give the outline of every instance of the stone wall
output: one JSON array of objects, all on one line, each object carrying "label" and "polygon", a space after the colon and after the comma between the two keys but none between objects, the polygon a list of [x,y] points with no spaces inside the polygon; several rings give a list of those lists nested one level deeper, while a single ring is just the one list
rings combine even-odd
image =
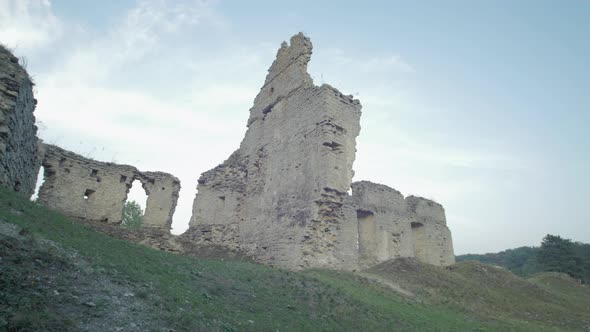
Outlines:
[{"label": "stone wall", "polygon": [[419,197],[411,196],[406,198],[408,217],[412,228],[414,251],[414,257],[423,262],[438,265],[449,265],[455,263],[455,258],[453,248],[451,233],[449,229],[446,225],[446,219],[443,206],[433,201]]},{"label": "stone wall", "polygon": [[352,183],[352,204],[356,213],[356,222],[358,229],[359,266],[368,267],[389,259],[401,257],[413,257],[413,245],[410,226],[406,212],[406,203],[404,197],[400,192],[386,186],[365,181]]},{"label": "stone wall", "polygon": [[40,165],[38,157],[38,153],[35,120],[33,113],[36,105],[32,90],[33,84],[26,71],[18,62],[17,58],[6,49],[0,45],[0,185],[21,193],[29,197],[33,194]]},{"label": "stone wall", "polygon": [[366,181],[352,183],[352,203],[356,210],[358,229],[359,266],[363,268],[372,266],[387,260],[402,257],[414,257],[423,262],[436,265],[449,265],[454,263],[454,257],[450,232],[446,225],[444,209],[440,204],[424,198],[412,196],[406,198],[399,192],[387,186]]},{"label": "stone wall", "polygon": [[173,215],[175,211],[180,189],[180,183],[179,179],[169,173],[159,172],[138,172],[134,175],[141,183],[148,197],[144,214],[143,222],[145,226],[156,227],[163,227],[169,230],[171,227]]},{"label": "stone wall", "polygon": [[115,224],[120,224],[122,220],[122,210],[128,194],[134,180],[139,180],[148,196],[144,218],[144,225],[150,227],[170,229],[173,215],[176,205],[180,188],[180,181],[170,174],[161,172],[141,172],[133,166],[102,162],[86,158],[53,145],[43,144],[43,153],[44,181],[39,192],[39,202],[72,217]]},{"label": "stone wall", "polygon": [[351,186],[357,138],[360,130],[361,105],[359,101],[343,94],[329,85],[315,86],[306,69],[313,49],[310,40],[299,33],[281,46],[250,112],[247,132],[239,148],[224,163],[205,173],[199,178],[189,230],[180,237],[199,243],[212,243],[242,250],[262,263],[294,269],[318,267],[350,270],[370,266],[384,260],[399,257],[414,257],[433,264],[444,265],[454,260],[450,236],[444,221],[444,212],[438,203],[411,197],[406,199],[398,192],[385,186],[364,182],[354,183],[352,197],[347,193]]}]

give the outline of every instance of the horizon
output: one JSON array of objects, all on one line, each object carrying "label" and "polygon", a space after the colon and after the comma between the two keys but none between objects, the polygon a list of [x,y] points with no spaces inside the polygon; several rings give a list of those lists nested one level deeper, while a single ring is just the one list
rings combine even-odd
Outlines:
[{"label": "horizon", "polygon": [[[172,229],[175,234],[188,227],[198,176],[224,161],[239,145],[245,132],[248,112],[282,41],[303,30],[315,46],[308,70],[317,85],[328,83],[346,95],[353,94],[363,106],[353,181],[366,180],[384,184],[408,195],[430,198],[444,205],[456,255],[495,252],[526,246],[537,246],[547,233],[581,242],[590,243],[589,217],[584,208],[585,198],[590,197],[590,178],[585,171],[590,168],[590,141],[586,136],[590,119],[588,87],[590,46],[584,44],[584,32],[590,30],[590,4],[582,1],[559,7],[547,1],[499,2],[485,5],[456,0],[449,5],[380,2],[380,6],[342,5],[325,9],[305,1],[279,9],[261,2],[232,4],[222,1],[125,1],[103,4],[76,1],[0,0],[0,42],[28,61],[28,71],[36,83],[38,135],[47,142],[102,161],[133,165],[143,171],[166,171],[180,178],[182,187]],[[141,200],[141,196],[133,191],[128,198]]]}]

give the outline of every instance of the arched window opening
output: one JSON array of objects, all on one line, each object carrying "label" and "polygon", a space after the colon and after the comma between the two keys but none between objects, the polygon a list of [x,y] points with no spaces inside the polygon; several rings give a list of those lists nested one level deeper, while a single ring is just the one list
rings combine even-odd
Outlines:
[{"label": "arched window opening", "polygon": [[143,224],[143,217],[145,212],[147,201],[148,196],[140,181],[136,179],[133,181],[123,208],[122,219],[122,225],[131,228],[140,228]]}]

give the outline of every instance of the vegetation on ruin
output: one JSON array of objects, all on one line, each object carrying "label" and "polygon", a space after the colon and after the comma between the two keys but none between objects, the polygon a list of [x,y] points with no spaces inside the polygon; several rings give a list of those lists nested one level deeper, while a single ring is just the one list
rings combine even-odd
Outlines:
[{"label": "vegetation on ruin", "polygon": [[129,228],[140,228],[143,224],[143,211],[140,205],[135,201],[127,201],[124,205],[122,215],[122,225]]},{"label": "vegetation on ruin", "polygon": [[590,328],[590,289],[563,274],[553,273],[538,274],[528,280],[518,277],[504,269],[475,262],[464,262],[445,268],[427,265],[408,259],[387,262],[364,272],[353,273],[321,270],[292,272],[241,261],[206,260],[166,253],[106,236],[2,188],[0,192],[0,331],[63,331],[84,329],[103,331],[257,331],[344,330],[372,331],[393,330],[445,331],[485,331],[506,330],[529,331],[560,330],[582,330]]}]

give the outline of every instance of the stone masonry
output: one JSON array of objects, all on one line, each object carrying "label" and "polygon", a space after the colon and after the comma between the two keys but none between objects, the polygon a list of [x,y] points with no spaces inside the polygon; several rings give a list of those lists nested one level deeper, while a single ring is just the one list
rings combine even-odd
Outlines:
[{"label": "stone masonry", "polygon": [[[291,37],[290,45],[283,43],[250,112],[247,132],[239,148],[222,164],[202,174],[199,180],[189,230],[180,237],[197,242],[239,248],[263,263],[293,269],[320,267],[352,270],[367,267],[389,259],[400,257],[415,257],[424,262],[439,265],[447,265],[454,262],[451,236],[445,221],[444,210],[440,204],[413,196],[405,198],[398,192],[385,186],[362,181],[352,184],[356,139],[360,130],[361,105],[359,101],[343,94],[329,85],[315,86],[306,69],[312,53],[312,43],[302,33]],[[347,193],[352,185],[352,196]]]},{"label": "stone masonry", "polygon": [[6,49],[0,45],[0,186],[6,187],[29,197],[33,194],[40,165],[38,157],[38,152],[34,112],[36,104],[32,90],[33,84],[25,69],[20,65],[18,59]]},{"label": "stone masonry", "polygon": [[45,180],[40,189],[38,201],[71,217],[114,224],[120,224],[122,219],[122,211],[129,191],[134,180],[139,180],[148,197],[143,221],[145,226],[170,230],[180,188],[180,181],[171,174],[160,172],[141,172],[136,168],[132,166],[101,162],[86,158],[53,145],[42,145],[44,155],[43,162]]},{"label": "stone masonry", "polygon": [[450,231],[446,226],[445,214],[442,205],[424,198],[412,196],[406,198],[398,191],[387,186],[366,181],[352,183],[352,200],[351,205],[355,207],[358,229],[358,245],[359,265],[364,268],[372,266],[389,259],[403,257],[414,257],[423,262],[435,265],[449,265],[454,263],[454,257]]}]

